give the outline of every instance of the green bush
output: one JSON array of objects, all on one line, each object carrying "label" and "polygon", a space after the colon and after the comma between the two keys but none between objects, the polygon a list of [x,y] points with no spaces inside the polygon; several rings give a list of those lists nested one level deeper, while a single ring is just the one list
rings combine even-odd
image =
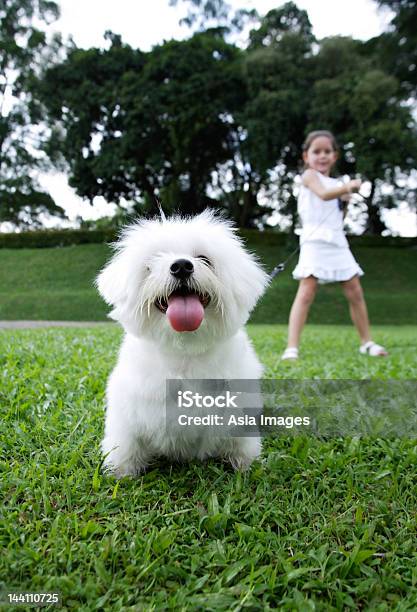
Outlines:
[{"label": "green bush", "polygon": [[[0,248],[36,248],[59,247],[82,244],[96,244],[113,242],[117,237],[118,229],[103,228],[94,230],[80,229],[45,230],[16,233],[0,233]],[[250,243],[255,249],[258,244],[265,246],[288,246],[297,245],[297,238],[289,234],[270,230],[263,231],[243,229],[239,231],[239,235]],[[417,238],[386,237],[365,235],[348,237],[352,247],[384,247],[388,246],[403,247],[417,247]]]},{"label": "green bush", "polygon": [[348,236],[349,243],[353,247],[407,247],[417,247],[417,237],[409,237],[411,238],[389,236],[367,235],[360,236]]},{"label": "green bush", "polygon": [[117,231],[108,229],[94,230],[83,230],[63,229],[61,230],[45,230],[16,233],[0,233],[0,248],[38,248],[59,247],[82,244],[95,244],[113,242],[117,237]]}]

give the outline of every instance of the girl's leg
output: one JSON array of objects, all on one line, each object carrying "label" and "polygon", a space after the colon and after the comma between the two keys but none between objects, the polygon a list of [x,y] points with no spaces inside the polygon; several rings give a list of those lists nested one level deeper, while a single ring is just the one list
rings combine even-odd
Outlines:
[{"label": "girl's leg", "polygon": [[342,282],[343,291],[349,303],[350,315],[360,337],[362,344],[371,341],[369,321],[366,303],[364,297],[360,281],[358,275],[349,280]]},{"label": "girl's leg", "polygon": [[318,281],[315,277],[311,276],[300,280],[299,287],[290,312],[289,322],[288,341],[287,348],[293,347],[298,348],[299,343],[302,330],[307,319],[308,312],[313,301],[316,293]]}]

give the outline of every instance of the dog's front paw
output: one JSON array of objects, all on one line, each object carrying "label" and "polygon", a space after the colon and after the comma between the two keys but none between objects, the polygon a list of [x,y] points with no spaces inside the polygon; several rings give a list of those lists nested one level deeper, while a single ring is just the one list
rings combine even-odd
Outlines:
[{"label": "dog's front paw", "polygon": [[122,463],[118,464],[106,457],[103,463],[103,470],[105,474],[115,477],[116,479],[120,479],[124,477],[135,477],[139,476],[141,472],[145,471],[147,464],[142,464],[137,461],[126,461]]},{"label": "dog's front paw", "polygon": [[249,469],[253,461],[259,457],[261,453],[261,440],[257,437],[252,437],[250,438],[236,438],[235,441],[234,448],[230,450],[227,457],[233,468],[236,470],[244,471]]},{"label": "dog's front paw", "polygon": [[124,447],[120,442],[117,443],[106,436],[102,442],[102,450],[104,455],[103,466],[104,473],[111,475],[118,479],[128,476],[132,477],[136,477],[145,470],[148,465],[147,456],[143,452],[139,454],[139,448],[133,444],[129,445],[125,443]]}]

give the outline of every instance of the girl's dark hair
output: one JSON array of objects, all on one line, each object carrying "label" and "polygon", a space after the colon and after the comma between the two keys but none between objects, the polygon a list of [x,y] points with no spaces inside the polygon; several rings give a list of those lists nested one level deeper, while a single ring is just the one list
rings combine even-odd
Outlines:
[{"label": "girl's dark hair", "polygon": [[303,152],[307,151],[310,147],[312,143],[316,138],[321,137],[327,137],[331,141],[334,151],[338,151],[339,148],[335,137],[330,131],[324,130],[317,130],[309,133],[306,138],[302,147]]}]

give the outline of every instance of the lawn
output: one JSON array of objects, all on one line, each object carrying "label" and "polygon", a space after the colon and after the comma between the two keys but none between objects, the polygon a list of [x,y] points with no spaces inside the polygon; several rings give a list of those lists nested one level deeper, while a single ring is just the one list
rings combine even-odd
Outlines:
[{"label": "lawn", "polygon": [[[117,327],[102,327],[91,329],[24,330],[0,332],[1,472],[3,500],[1,530],[0,585],[7,589],[61,592],[65,609],[88,610],[315,610],[415,610],[417,606],[416,498],[417,476],[416,440],[341,438],[322,440],[303,437],[265,438],[263,456],[247,473],[236,473],[219,461],[180,465],[161,462],[136,480],[124,479],[118,482],[100,472],[99,443],[103,428],[103,396],[106,377],[114,364],[121,335]],[[302,359],[296,364],[279,362],[279,355],[285,343],[285,326],[250,326],[250,334],[265,366],[267,378],[417,379],[417,327],[376,327],[374,337],[391,351],[388,359],[373,359],[360,356],[353,327],[308,325],[304,337]]]},{"label": "lawn", "polygon": [[[32,249],[0,249],[0,319],[85,320],[89,321],[106,320],[108,309],[94,287],[94,278],[112,253],[106,244],[91,244],[58,248]],[[415,271],[417,267],[417,249],[396,247],[355,247],[354,253],[365,272],[363,284],[372,322],[378,324],[417,324]],[[288,264],[286,271],[275,280],[262,299],[252,316],[252,323],[286,323],[297,285],[290,274],[296,263],[296,256]],[[346,301],[337,285],[320,287],[308,321],[316,323],[346,324],[350,322]],[[268,271],[287,257],[289,252],[283,247],[272,243],[270,234],[264,242],[261,233],[247,242],[248,247],[259,255]]]}]

